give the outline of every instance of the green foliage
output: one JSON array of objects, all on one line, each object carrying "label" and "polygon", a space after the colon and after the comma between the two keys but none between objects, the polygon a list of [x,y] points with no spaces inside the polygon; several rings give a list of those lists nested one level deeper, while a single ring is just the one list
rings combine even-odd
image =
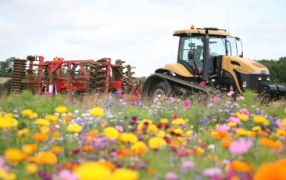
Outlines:
[{"label": "green foliage", "polygon": [[[52,113],[53,115],[54,110],[57,106],[62,105],[65,103],[63,97],[59,95],[57,96],[51,97],[47,97],[43,96],[33,95],[31,91],[24,90],[21,94],[7,97],[2,100],[0,105],[3,109],[4,111],[9,112],[19,111],[25,109],[33,109],[33,111],[39,114],[43,114]],[[67,104],[70,110],[74,108],[72,107]]]},{"label": "green foliage", "polygon": [[286,67],[286,57],[282,57],[278,60],[264,60],[266,59],[259,61],[259,62],[266,66],[269,70],[271,75],[271,81],[275,83],[279,83],[286,84],[286,75],[285,71]]},{"label": "green foliage", "polygon": [[9,58],[4,61],[0,62],[0,76],[10,76],[12,73],[12,66],[13,62],[15,59],[15,57],[11,57]]}]

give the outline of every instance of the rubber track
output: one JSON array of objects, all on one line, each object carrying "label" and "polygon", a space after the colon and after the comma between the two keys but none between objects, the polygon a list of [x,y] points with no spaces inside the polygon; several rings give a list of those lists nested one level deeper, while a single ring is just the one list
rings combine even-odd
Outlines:
[{"label": "rubber track", "polygon": [[162,74],[158,73],[156,73],[151,76],[158,76],[160,77],[176,83],[186,86],[192,89],[197,89],[195,90],[201,91],[205,93],[210,97],[215,94],[220,92],[219,90],[214,88],[208,87],[203,87],[205,88],[200,87],[196,84],[192,83],[194,82],[189,82],[178,78],[167,75]]}]

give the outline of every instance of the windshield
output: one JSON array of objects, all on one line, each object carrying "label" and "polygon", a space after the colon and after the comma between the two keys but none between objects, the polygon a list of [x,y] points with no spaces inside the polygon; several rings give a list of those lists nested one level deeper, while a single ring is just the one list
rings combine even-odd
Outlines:
[{"label": "windshield", "polygon": [[237,57],[238,55],[237,50],[236,41],[234,37],[224,37],[214,36],[210,36],[209,39],[209,50],[211,58],[213,56],[226,55],[233,56]]}]

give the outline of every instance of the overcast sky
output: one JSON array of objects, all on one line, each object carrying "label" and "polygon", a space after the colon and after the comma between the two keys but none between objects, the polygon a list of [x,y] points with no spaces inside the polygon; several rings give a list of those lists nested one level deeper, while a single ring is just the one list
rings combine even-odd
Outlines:
[{"label": "overcast sky", "polygon": [[165,64],[176,62],[177,54],[178,38],[171,35],[175,30],[188,28],[193,24],[197,27],[205,27],[209,26],[229,29],[232,34],[242,38],[244,45],[244,52],[246,57],[252,59],[260,59],[265,58],[277,59],[282,56],[286,56],[286,15],[285,10],[286,0],[164,0],[0,0],[0,59],[4,60],[12,56],[24,58],[28,55],[42,55],[49,59],[58,56],[68,59],[98,59],[104,57],[110,57],[114,60],[120,58],[136,67],[136,76],[146,76]]}]

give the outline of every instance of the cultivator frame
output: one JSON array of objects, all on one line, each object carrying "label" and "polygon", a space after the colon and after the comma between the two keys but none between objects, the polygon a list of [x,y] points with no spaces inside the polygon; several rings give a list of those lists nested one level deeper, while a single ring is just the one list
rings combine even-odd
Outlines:
[{"label": "cultivator frame", "polygon": [[36,94],[54,94],[58,92],[64,93],[69,92],[90,92],[108,95],[109,92],[121,94],[122,95],[130,95],[136,97],[140,97],[139,87],[139,83],[135,83],[131,65],[124,65],[125,62],[121,60],[117,60],[115,64],[111,64],[111,58],[103,58],[99,60],[66,60],[57,57],[52,60],[54,61],[45,61],[44,56],[28,56],[26,60],[19,60],[15,61],[14,66],[13,77],[15,77],[12,82],[11,93],[18,93],[25,89],[31,89]]}]

